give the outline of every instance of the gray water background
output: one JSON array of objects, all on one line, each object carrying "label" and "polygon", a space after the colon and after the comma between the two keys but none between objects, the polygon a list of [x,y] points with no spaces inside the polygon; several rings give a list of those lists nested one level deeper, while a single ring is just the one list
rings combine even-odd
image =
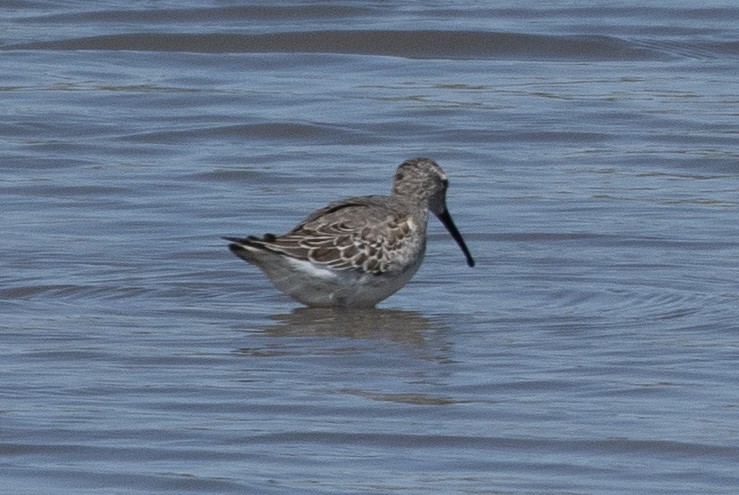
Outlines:
[{"label": "gray water background", "polygon": [[[679,2],[356,2],[116,1],[60,2],[12,0],[0,17],[0,492],[11,494],[289,493],[294,494],[486,493],[497,494],[736,494],[739,490],[739,81],[739,9],[733,1]],[[309,212],[342,196],[385,193],[398,163],[417,154],[434,157],[450,176],[449,208],[479,264],[471,270],[447,233],[433,221],[426,263],[408,286],[372,311],[340,313],[302,308],[274,289],[261,273],[232,256],[218,236],[285,232]]]}]

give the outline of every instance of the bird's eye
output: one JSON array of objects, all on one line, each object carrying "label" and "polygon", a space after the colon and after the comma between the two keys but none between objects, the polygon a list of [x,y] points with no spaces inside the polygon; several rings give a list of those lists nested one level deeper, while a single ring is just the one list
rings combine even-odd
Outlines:
[{"label": "bird's eye", "polygon": [[442,186],[443,184],[444,188],[448,188],[449,184],[449,181],[447,179],[443,179],[442,182]]}]

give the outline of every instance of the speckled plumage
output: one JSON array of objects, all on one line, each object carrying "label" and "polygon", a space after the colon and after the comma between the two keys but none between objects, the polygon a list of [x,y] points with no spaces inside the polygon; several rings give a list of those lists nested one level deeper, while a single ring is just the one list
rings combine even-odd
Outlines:
[{"label": "speckled plumage", "polygon": [[285,235],[266,234],[262,237],[224,238],[232,243],[228,246],[235,255],[261,268],[278,288],[298,301],[310,306],[334,306],[371,307],[403,287],[417,271],[423,259],[426,245],[426,230],[429,211],[435,214],[447,228],[466,256],[468,265],[474,267],[474,261],[446,209],[445,198],[448,183],[442,170],[434,161],[426,158],[414,158],[401,164],[395,174],[391,195],[354,197],[343,199],[313,213]]}]

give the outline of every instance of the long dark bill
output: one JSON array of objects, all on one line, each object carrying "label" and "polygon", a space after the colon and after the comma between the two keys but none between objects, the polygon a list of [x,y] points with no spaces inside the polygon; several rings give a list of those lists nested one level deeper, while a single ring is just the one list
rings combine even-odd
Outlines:
[{"label": "long dark bill", "polygon": [[437,217],[446,228],[463,252],[466,258],[467,264],[470,268],[475,266],[475,262],[468,249],[462,236],[453,221],[446,207],[443,212],[437,215]]}]

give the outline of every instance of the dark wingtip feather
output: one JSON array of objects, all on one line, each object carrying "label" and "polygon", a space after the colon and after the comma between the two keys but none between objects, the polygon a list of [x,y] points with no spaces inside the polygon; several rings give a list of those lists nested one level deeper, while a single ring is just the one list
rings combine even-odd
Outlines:
[{"label": "dark wingtip feather", "polygon": [[229,252],[230,251],[237,256],[241,257],[240,254],[243,253],[247,252],[246,248],[240,244],[234,244],[232,243],[228,245]]},{"label": "dark wingtip feather", "polygon": [[227,241],[239,244],[243,244],[252,245],[262,243],[271,243],[275,242],[277,238],[274,234],[267,233],[261,238],[254,236],[248,236],[244,238],[240,238],[227,236],[222,236],[221,238]]},{"label": "dark wingtip feather", "polygon": [[236,255],[243,258],[244,253],[248,252],[249,248],[269,251],[268,243],[272,242],[277,238],[272,234],[265,234],[264,238],[259,238],[255,236],[248,236],[243,238],[224,236],[222,238],[230,243],[228,246],[229,250]]},{"label": "dark wingtip feather", "polygon": [[249,238],[240,238],[224,236],[221,238],[229,242],[228,248],[231,252],[239,257],[239,254],[246,251],[245,245],[250,245]]},{"label": "dark wingtip feather", "polygon": [[232,243],[243,245],[253,245],[257,243],[261,242],[263,240],[253,236],[248,236],[244,238],[231,237],[227,236],[222,236],[221,238]]}]

